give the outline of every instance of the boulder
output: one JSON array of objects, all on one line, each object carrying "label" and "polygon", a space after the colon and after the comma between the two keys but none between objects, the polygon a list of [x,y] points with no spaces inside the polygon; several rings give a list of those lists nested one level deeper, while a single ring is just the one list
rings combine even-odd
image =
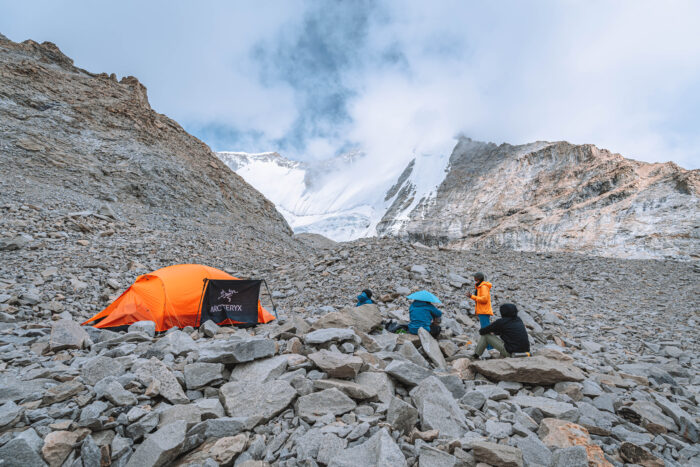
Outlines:
[{"label": "boulder", "polygon": [[406,341],[398,348],[398,353],[413,363],[422,367],[429,368],[429,364],[427,360],[420,354],[412,342]]},{"label": "boulder", "polygon": [[220,331],[220,327],[216,323],[211,320],[208,320],[199,327],[201,333],[208,337],[214,337]]},{"label": "boulder", "polygon": [[183,404],[181,405],[174,405],[163,410],[160,416],[158,426],[160,428],[179,420],[186,421],[188,429],[202,421],[201,410],[195,404]]},{"label": "boulder", "polygon": [[224,365],[220,363],[208,363],[197,362],[185,365],[184,370],[185,383],[188,390],[195,390],[208,385],[216,384],[224,380],[223,372],[224,370]]},{"label": "boulder", "polygon": [[232,369],[230,377],[230,381],[251,381],[261,383],[275,379],[284,373],[287,367],[289,356],[282,355],[237,365]]},{"label": "boulder", "polygon": [[543,397],[518,395],[511,399],[513,403],[523,408],[537,408],[547,417],[551,417],[565,420],[576,421],[578,417],[579,413],[578,409],[571,404]]},{"label": "boulder", "polygon": [[699,443],[700,439],[699,434],[700,430],[694,420],[693,417],[676,404],[670,401],[666,397],[653,393],[651,393],[657,405],[662,409],[663,413],[671,418],[680,428],[679,433],[688,440],[694,443]]},{"label": "boulder", "polygon": [[159,394],[173,404],[181,404],[190,403],[189,399],[185,394],[180,384],[173,373],[161,361],[153,356],[148,362],[137,367],[134,371],[137,378],[147,385],[151,385],[155,380],[159,386]]},{"label": "boulder", "polygon": [[313,329],[338,328],[352,328],[358,331],[368,333],[372,330],[381,326],[382,316],[376,304],[368,304],[357,307],[346,307],[339,311],[325,314],[313,324]]},{"label": "boulder", "polygon": [[128,328],[128,333],[141,333],[146,335],[150,337],[155,337],[156,323],[152,321],[145,320],[143,321],[138,321],[132,324]]},{"label": "boulder", "polygon": [[367,387],[351,381],[336,379],[320,379],[313,382],[313,387],[320,390],[334,388],[338,389],[353,399],[359,400],[376,399],[377,395],[376,388]]},{"label": "boulder", "polygon": [[320,329],[307,333],[304,337],[304,342],[309,345],[322,345],[332,343],[338,343],[348,341],[358,343],[362,340],[360,338],[353,329],[345,328],[323,328],[325,329]]},{"label": "boulder", "polygon": [[458,465],[458,458],[446,452],[424,444],[420,446],[420,450],[418,466],[421,467],[454,467]]},{"label": "boulder", "polygon": [[386,417],[387,421],[393,428],[406,435],[414,428],[419,418],[418,410],[409,404],[397,397],[393,397],[388,407]]},{"label": "boulder", "polygon": [[286,409],[297,396],[297,392],[288,382],[280,380],[274,380],[263,383],[255,382],[231,382],[223,385],[219,391],[219,398],[228,415],[235,418],[259,418],[258,423],[266,422]]},{"label": "boulder", "polygon": [[440,432],[440,436],[444,437],[459,438],[469,429],[464,414],[450,392],[437,377],[431,376],[418,384],[410,393],[415,406],[418,410],[420,417],[422,430],[436,429]]},{"label": "boulder", "polygon": [[77,380],[70,380],[52,387],[45,392],[42,402],[43,405],[50,405],[55,403],[64,401],[85,390],[85,386]]},{"label": "boulder", "polygon": [[359,445],[343,450],[333,457],[328,465],[330,467],[382,466],[407,466],[406,460],[401,450],[396,444],[386,428],[382,428],[375,433],[371,438]]},{"label": "boulder", "polygon": [[385,368],[385,372],[400,382],[410,387],[418,385],[419,383],[433,374],[430,370],[409,361],[399,360],[394,360]]},{"label": "boulder", "polygon": [[617,411],[619,415],[628,420],[647,429],[650,433],[657,434],[667,433],[668,431],[677,432],[678,428],[673,419],[663,414],[662,410],[654,403],[646,401],[636,401],[629,405],[620,407]]},{"label": "boulder", "polygon": [[369,371],[360,373],[355,379],[356,383],[362,387],[364,391],[369,393],[374,392],[377,394],[377,398],[380,402],[387,403],[394,397],[395,389],[394,385],[390,377],[386,373]]},{"label": "boulder", "polygon": [[437,342],[428,331],[423,328],[419,328],[418,335],[420,339],[423,350],[429,358],[435,365],[438,368],[447,368],[447,363]]},{"label": "boulder", "polygon": [[167,334],[159,339],[152,347],[152,349],[164,354],[169,353],[175,356],[187,355],[189,353],[197,350],[197,345],[190,335],[180,330],[176,330],[167,333]]},{"label": "boulder", "polygon": [[243,339],[231,338],[229,339],[220,339],[209,341],[199,345],[198,349],[200,362],[230,364],[247,362],[275,355],[276,348],[275,341],[271,339],[263,339],[257,338]]},{"label": "boulder", "polygon": [[138,446],[126,465],[129,467],[157,467],[168,464],[178,456],[185,442],[185,437],[187,429],[187,422],[180,420],[164,426],[154,433],[146,438],[145,441]]},{"label": "boulder", "polygon": [[537,466],[535,465],[549,466],[552,458],[552,452],[540,439],[533,435],[529,435],[526,437],[515,437],[515,446],[520,449],[525,463],[526,465]]},{"label": "boulder", "polygon": [[337,378],[354,378],[359,372],[363,364],[362,358],[358,357],[325,350],[318,351],[307,356],[313,363],[331,376]]},{"label": "boulder", "polygon": [[108,400],[116,406],[131,406],[136,405],[138,401],[135,395],[129,391],[128,391],[117,381],[115,377],[110,376],[97,383],[94,388],[96,396],[99,400],[103,398]]},{"label": "boulder", "polygon": [[471,443],[474,459],[494,466],[505,467],[524,467],[523,458],[520,449],[510,446],[484,441],[475,441]]},{"label": "boulder", "polygon": [[50,467],[58,467],[62,465],[73,449],[75,445],[85,437],[90,432],[84,429],[73,432],[69,431],[54,431],[46,435],[42,449],[42,455]]},{"label": "boulder", "polygon": [[[549,465],[552,467],[590,467],[585,447],[581,446],[572,446],[570,447],[557,449],[553,454],[551,462]],[[595,464],[591,464],[593,465],[599,467]]]},{"label": "boulder", "polygon": [[232,465],[234,460],[240,453],[244,451],[248,440],[247,434],[242,433],[238,435],[209,440],[194,451],[185,456],[180,463],[183,465],[205,465],[206,459],[212,459],[219,465]]},{"label": "boulder", "polygon": [[86,384],[93,386],[98,382],[108,376],[121,376],[125,371],[125,367],[119,360],[104,356],[97,356],[86,361],[81,368],[81,377]]},{"label": "boulder", "polygon": [[306,421],[310,423],[321,417],[328,414],[337,415],[341,415],[352,410],[356,407],[356,403],[341,391],[335,388],[331,388],[303,396],[298,399],[295,405],[297,415]]},{"label": "boulder", "polygon": [[43,445],[43,441],[32,427],[19,433],[5,444],[0,447],[0,464],[4,467],[44,467],[47,465],[44,461],[40,452]]},{"label": "boulder", "polygon": [[665,462],[655,456],[645,448],[629,442],[622,442],[619,450],[621,458],[628,463],[638,465],[645,467],[665,467]]},{"label": "boulder", "polygon": [[89,341],[89,337],[86,331],[75,321],[68,319],[62,319],[53,323],[49,343],[49,347],[51,351],[58,351],[66,349],[81,349],[85,343]]},{"label": "boulder", "polygon": [[550,385],[564,381],[582,381],[585,377],[582,371],[569,362],[538,356],[524,358],[512,358],[481,360],[473,361],[470,368],[492,380],[499,381],[510,381],[542,385]]},{"label": "boulder", "polygon": [[10,427],[14,425],[21,417],[24,413],[25,407],[19,406],[12,401],[8,401],[0,407],[0,430],[6,427]]},{"label": "boulder", "polygon": [[567,448],[575,446],[584,446],[589,464],[602,466],[611,467],[613,466],[606,460],[602,449],[591,440],[589,433],[587,429],[577,424],[553,418],[544,418],[540,424],[538,435],[544,444],[550,448]]}]

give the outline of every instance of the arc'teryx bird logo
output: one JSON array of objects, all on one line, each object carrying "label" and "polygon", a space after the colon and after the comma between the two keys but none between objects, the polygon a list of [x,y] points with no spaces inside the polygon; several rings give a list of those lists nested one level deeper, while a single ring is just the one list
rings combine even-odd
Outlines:
[{"label": "arc'teryx bird logo", "polygon": [[224,299],[228,301],[228,303],[231,303],[232,298],[233,294],[237,294],[238,292],[234,289],[229,289],[225,290],[221,290],[218,299],[220,300],[224,300]]}]

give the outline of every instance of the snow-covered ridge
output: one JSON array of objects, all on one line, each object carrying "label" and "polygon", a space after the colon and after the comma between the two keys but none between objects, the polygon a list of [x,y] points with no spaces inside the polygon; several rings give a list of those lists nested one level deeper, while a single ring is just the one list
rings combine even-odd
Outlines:
[{"label": "snow-covered ridge", "polygon": [[422,200],[426,200],[433,196],[445,176],[449,154],[438,156],[414,155],[408,164],[402,163],[377,167],[360,152],[353,152],[323,161],[307,163],[289,160],[275,152],[253,154],[240,152],[219,152],[220,159],[273,202],[296,233],[306,232],[317,233],[337,241],[346,241],[376,235],[376,227],[398,196],[406,196],[407,192],[411,201],[399,213],[399,219],[408,219],[408,213]]}]

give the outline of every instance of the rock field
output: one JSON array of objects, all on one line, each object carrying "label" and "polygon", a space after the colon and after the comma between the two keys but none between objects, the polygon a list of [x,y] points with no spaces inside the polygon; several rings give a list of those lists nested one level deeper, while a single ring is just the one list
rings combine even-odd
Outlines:
[{"label": "rock field", "polygon": [[[93,154],[84,148],[106,137],[105,117],[96,118],[70,138],[50,133],[60,126],[60,112],[43,118],[26,113],[60,101],[60,92],[38,108],[29,85],[17,85],[22,73],[79,75],[81,82],[70,85],[85,90],[96,82],[117,93],[133,86],[54,63],[63,56],[49,44],[15,44],[0,37],[0,160],[0,443],[0,466],[303,466],[663,466],[700,465],[698,418],[700,391],[698,322],[700,265],[695,262],[611,259],[560,253],[529,253],[487,248],[459,251],[420,247],[390,237],[335,243],[315,235],[294,236],[270,203],[232,173],[209,185],[173,187],[162,179],[162,170],[132,170],[104,194],[110,169],[86,175],[68,161],[44,172],[39,159],[50,157],[48,139],[62,145],[70,158]],[[141,274],[176,263],[204,263],[241,277],[266,278],[273,293],[261,299],[270,310],[273,299],[280,319],[249,329],[205,325],[155,335],[151,322],[136,323],[123,333],[78,325],[106,306]],[[513,301],[530,331],[533,358],[469,360],[479,329],[468,294],[472,289],[471,273],[482,270],[493,284],[493,306]],[[158,115],[143,109],[129,120],[136,130],[119,134],[138,143],[134,159],[194,173],[203,168],[176,149],[191,142],[180,129],[154,139],[138,119]],[[383,319],[406,320],[409,292],[426,288],[443,300],[443,333],[438,337],[389,334],[381,329]],[[377,304],[354,308],[355,295],[366,286],[374,291]],[[18,146],[22,132],[31,132],[38,151]],[[87,116],[98,110],[66,102],[66,116],[79,107]],[[237,188],[238,200],[230,200],[221,186]],[[210,188],[217,190],[210,206],[202,198]]]}]

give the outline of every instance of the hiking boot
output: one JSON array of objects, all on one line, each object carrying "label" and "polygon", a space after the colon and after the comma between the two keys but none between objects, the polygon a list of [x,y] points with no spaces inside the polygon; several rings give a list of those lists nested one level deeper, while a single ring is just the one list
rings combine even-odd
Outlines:
[{"label": "hiking boot", "polygon": [[481,358],[478,354],[474,353],[475,354],[470,355],[468,358],[472,360],[479,360]]}]

